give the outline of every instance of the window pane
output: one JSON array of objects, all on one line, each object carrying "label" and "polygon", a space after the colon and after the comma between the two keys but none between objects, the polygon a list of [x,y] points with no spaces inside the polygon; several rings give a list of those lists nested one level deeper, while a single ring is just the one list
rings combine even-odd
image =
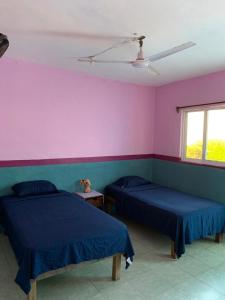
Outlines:
[{"label": "window pane", "polygon": [[208,111],[208,128],[207,135],[206,154],[206,159],[216,161],[225,162],[225,109],[221,109],[217,110],[212,110]]},{"label": "window pane", "polygon": [[187,115],[187,130],[186,151],[186,158],[193,159],[202,159],[203,136],[204,120],[204,112],[202,111],[199,111],[195,112],[188,112]]}]

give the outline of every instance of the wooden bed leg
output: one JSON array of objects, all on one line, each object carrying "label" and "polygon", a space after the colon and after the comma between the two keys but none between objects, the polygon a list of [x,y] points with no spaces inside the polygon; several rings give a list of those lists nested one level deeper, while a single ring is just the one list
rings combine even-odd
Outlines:
[{"label": "wooden bed leg", "polygon": [[175,242],[171,240],[171,257],[174,259],[178,258],[177,257],[175,249]]},{"label": "wooden bed leg", "polygon": [[116,254],[118,255],[113,256],[112,274],[112,280],[115,281],[120,279],[120,275],[121,261],[121,254]]},{"label": "wooden bed leg", "polygon": [[36,280],[31,280],[31,289],[28,295],[27,296],[27,300],[37,300],[37,287]]},{"label": "wooden bed leg", "polygon": [[215,242],[218,243],[222,242],[223,238],[223,233],[217,233],[215,236]]}]

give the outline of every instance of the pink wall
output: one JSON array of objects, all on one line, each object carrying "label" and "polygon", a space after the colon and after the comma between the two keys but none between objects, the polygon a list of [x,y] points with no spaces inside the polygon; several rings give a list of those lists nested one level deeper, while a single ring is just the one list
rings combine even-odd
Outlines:
[{"label": "pink wall", "polygon": [[0,150],[0,160],[30,159],[98,156],[117,155],[140,154],[153,153],[155,89],[153,88],[112,81],[52,68],[35,64],[8,59],[0,59],[0,139],[1,143]]},{"label": "pink wall", "polygon": [[162,86],[157,89],[93,77],[86,75],[25,62],[3,58],[0,62],[0,139],[1,143],[0,150],[0,160],[59,158],[66,157],[78,157],[109,156],[153,153],[179,157],[180,131],[180,114],[176,114],[176,106],[190,105],[225,100],[225,71]]},{"label": "pink wall", "polygon": [[210,102],[225,101],[225,71],[215,73],[188,80],[178,82],[159,87],[156,91],[155,123],[154,153],[158,154],[179,157],[180,136],[181,120],[180,118],[181,114],[176,113],[176,106],[180,106],[200,104]]}]

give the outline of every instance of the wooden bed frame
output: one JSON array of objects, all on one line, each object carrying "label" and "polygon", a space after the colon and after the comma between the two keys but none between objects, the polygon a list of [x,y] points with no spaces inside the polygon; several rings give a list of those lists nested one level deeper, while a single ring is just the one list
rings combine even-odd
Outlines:
[{"label": "wooden bed frame", "polygon": [[[74,269],[77,266],[74,264],[72,264],[62,268],[44,273],[38,276],[35,280],[31,280],[31,289],[28,295],[27,296],[27,300],[37,300],[37,281],[60,274],[67,271]],[[116,254],[118,255],[113,256],[112,270],[112,280],[115,281],[120,279],[121,259],[121,254]]]}]

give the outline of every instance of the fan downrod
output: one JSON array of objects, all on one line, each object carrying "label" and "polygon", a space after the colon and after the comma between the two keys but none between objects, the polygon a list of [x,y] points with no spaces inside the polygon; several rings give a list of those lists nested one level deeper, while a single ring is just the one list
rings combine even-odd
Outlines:
[{"label": "fan downrod", "polygon": [[143,36],[140,36],[138,39],[140,47],[141,49],[143,45],[143,40],[147,37]]}]

